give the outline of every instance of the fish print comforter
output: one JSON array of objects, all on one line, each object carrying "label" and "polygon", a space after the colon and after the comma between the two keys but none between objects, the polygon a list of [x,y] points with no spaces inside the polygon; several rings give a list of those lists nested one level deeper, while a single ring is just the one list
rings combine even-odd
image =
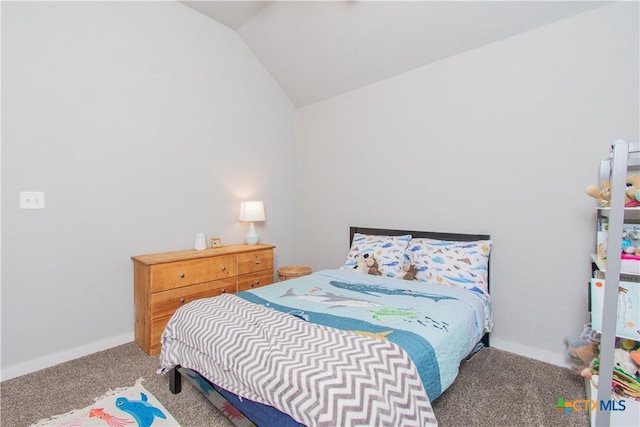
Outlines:
[{"label": "fish print comforter", "polygon": [[[211,381],[242,397],[272,406],[306,425],[360,425],[364,418],[367,425],[424,425],[437,425],[430,405],[457,377],[460,361],[475,347],[485,331],[490,330],[490,304],[487,296],[466,290],[378,276],[363,275],[346,270],[323,270],[310,275],[235,294],[194,301],[177,310],[162,336],[161,368],[165,371],[178,364],[197,371]],[[322,380],[335,377],[329,370],[337,363],[332,357],[361,357],[363,345],[367,346],[366,354],[380,370],[379,378],[394,378],[391,392],[387,383],[383,389],[376,380],[358,381],[358,387],[348,384],[337,395],[335,390],[314,391],[313,385],[305,389],[299,378]],[[293,371],[280,374],[264,365],[283,354],[295,355],[314,354],[311,359],[285,365]],[[357,365],[356,361],[341,361],[342,366]],[[384,402],[383,406],[369,407],[372,401]],[[388,396],[398,392],[402,394],[389,400]],[[344,401],[349,403],[349,411],[343,409]],[[335,399],[318,399],[319,394]],[[317,346],[309,353],[308,344]],[[315,333],[323,339],[310,339]],[[347,420],[339,417],[354,417]]]},{"label": "fish print comforter", "polygon": [[235,294],[241,298],[300,318],[309,322],[391,341],[402,347],[411,357],[418,369],[429,398],[434,400],[453,383],[458,374],[460,361],[470,353],[481,339],[485,332],[490,332],[492,315],[489,295],[468,290],[380,276],[365,275],[346,270],[337,269],[317,271],[310,275]]},{"label": "fish print comforter", "polygon": [[430,402],[416,368],[410,357],[401,347],[390,341],[377,339],[303,321],[293,316],[251,303],[231,293],[217,297],[193,301],[176,311],[163,333],[163,346],[160,359],[162,368],[169,368],[177,364],[196,371],[221,387],[244,398],[273,407],[300,423],[310,427],[360,426],[394,426],[421,427],[437,425]]}]

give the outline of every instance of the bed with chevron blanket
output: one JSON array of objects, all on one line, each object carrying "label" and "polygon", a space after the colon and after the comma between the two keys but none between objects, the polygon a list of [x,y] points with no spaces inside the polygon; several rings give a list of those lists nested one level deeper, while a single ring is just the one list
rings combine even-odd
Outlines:
[{"label": "bed with chevron blanket", "polygon": [[193,301],[177,310],[162,335],[161,372],[172,372],[172,382],[180,379],[177,367],[199,375],[258,425],[348,426],[353,425],[437,425],[430,403],[452,384],[458,373],[460,361],[470,354],[491,328],[491,304],[487,293],[384,276],[365,275],[344,269],[332,269],[240,293]]}]

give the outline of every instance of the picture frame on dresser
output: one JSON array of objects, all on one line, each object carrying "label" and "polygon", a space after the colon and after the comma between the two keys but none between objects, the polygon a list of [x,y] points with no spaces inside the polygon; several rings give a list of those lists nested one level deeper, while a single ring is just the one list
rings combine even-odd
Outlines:
[{"label": "picture frame on dresser", "polygon": [[211,238],[210,240],[211,248],[219,248],[223,247],[222,239],[220,238]]}]

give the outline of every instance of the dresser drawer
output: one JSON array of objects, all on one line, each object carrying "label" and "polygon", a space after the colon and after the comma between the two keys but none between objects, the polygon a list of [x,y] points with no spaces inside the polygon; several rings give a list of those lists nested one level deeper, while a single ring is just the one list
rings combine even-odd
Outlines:
[{"label": "dresser drawer", "polygon": [[232,293],[236,292],[236,277],[211,282],[207,282],[180,288],[154,293],[150,297],[151,319],[155,319],[172,315],[178,308],[187,303],[197,299],[213,297],[226,293]]},{"label": "dresser drawer", "polygon": [[151,292],[154,292],[178,288],[185,286],[221,279],[233,277],[237,275],[236,255],[225,256],[153,265],[150,270],[150,282]]},{"label": "dresser drawer", "polygon": [[241,276],[238,277],[238,291],[244,291],[256,288],[267,285],[273,283],[273,270],[269,270],[261,272],[253,273]]},{"label": "dresser drawer", "polygon": [[267,249],[244,253],[238,255],[238,274],[244,274],[273,269],[273,250]]},{"label": "dresser drawer", "polygon": [[151,324],[151,347],[149,353],[151,355],[155,355],[160,353],[161,349],[161,335],[169,321],[172,316],[168,316],[153,320]]}]

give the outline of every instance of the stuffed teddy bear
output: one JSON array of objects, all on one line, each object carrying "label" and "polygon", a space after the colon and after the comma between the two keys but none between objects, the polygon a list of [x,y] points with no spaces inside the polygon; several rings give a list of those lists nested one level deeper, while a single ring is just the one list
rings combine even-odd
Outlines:
[{"label": "stuffed teddy bear", "polygon": [[356,264],[354,267],[354,271],[361,274],[367,274],[368,270],[368,266],[367,266],[365,257],[359,254],[355,257]]},{"label": "stuffed teddy bear", "polygon": [[579,347],[570,349],[570,355],[575,358],[585,363],[589,363],[598,356],[598,352],[599,342],[592,341],[587,344]]},{"label": "stuffed teddy bear", "polygon": [[359,273],[363,274],[378,275],[382,275],[378,268],[378,264],[373,255],[366,253],[364,254],[359,254],[355,256],[356,265],[354,266],[354,270]]},{"label": "stuffed teddy bear", "polygon": [[611,185],[609,181],[602,181],[599,187],[595,185],[589,185],[586,189],[586,193],[597,200],[599,204],[603,207],[610,207],[611,191]]},{"label": "stuffed teddy bear", "polygon": [[[626,180],[625,201],[625,207],[633,207],[640,206],[640,175],[629,175]],[[610,207],[611,191],[611,185],[610,181],[602,181],[599,187],[594,185],[589,185],[586,189],[586,193],[597,200],[602,207]]]},{"label": "stuffed teddy bear", "polygon": [[582,375],[583,370],[589,368],[592,361],[598,357],[599,351],[599,342],[591,340],[585,340],[568,337],[565,340],[568,346],[568,355],[577,365],[571,367],[573,371]]},{"label": "stuffed teddy bear", "polygon": [[627,177],[626,182],[627,187],[626,192],[626,198],[629,200],[625,200],[625,207],[631,207],[640,206],[640,175],[631,175]]},{"label": "stuffed teddy bear", "polygon": [[403,263],[402,268],[405,273],[402,279],[407,280],[416,280],[417,270],[417,266],[407,262]]},{"label": "stuffed teddy bear", "polygon": [[365,258],[365,262],[368,268],[367,274],[372,275],[381,275],[377,261],[371,254],[371,257],[368,253],[364,255]]}]

